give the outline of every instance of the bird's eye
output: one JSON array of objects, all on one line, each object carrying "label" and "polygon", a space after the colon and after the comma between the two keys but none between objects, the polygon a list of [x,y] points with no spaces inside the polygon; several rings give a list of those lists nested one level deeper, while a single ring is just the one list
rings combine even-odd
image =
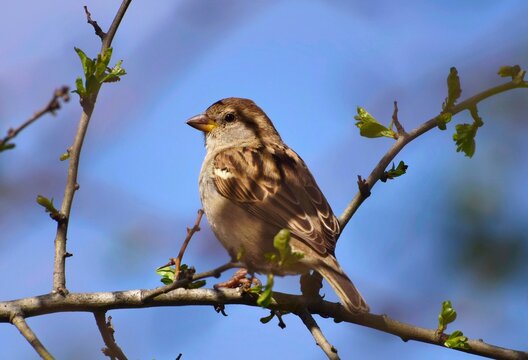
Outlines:
[{"label": "bird's eye", "polygon": [[228,113],[224,116],[224,120],[227,122],[231,122],[235,120],[235,115],[232,113]]}]

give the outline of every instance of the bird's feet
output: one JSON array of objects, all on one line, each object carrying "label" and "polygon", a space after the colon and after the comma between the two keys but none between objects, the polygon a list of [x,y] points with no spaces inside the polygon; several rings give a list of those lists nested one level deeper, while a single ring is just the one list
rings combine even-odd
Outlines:
[{"label": "bird's feet", "polygon": [[248,290],[254,285],[261,285],[260,279],[259,281],[253,274],[249,274],[247,269],[241,268],[233,274],[232,278],[224,282],[213,285],[216,290],[223,288],[241,288],[244,290]]}]

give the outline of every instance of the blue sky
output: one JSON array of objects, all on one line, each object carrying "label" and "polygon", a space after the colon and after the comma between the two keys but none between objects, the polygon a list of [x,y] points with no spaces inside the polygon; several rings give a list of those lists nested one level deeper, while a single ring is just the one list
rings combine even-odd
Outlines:
[{"label": "blue sky", "polygon": [[[524,19],[528,5],[523,1],[369,1],[205,1],[133,2],[114,41],[114,60],[122,59],[128,74],[121,82],[103,87],[84,146],[69,236],[68,286],[71,291],[105,291],[158,286],[154,269],[176,253],[200,205],[196,181],[204,154],[203,138],[184,122],[223,96],[251,97],[271,117],[284,140],[304,158],[337,215],[356,193],[356,174],[367,175],[391,144],[391,139],[361,139],[353,119],[357,104],[365,107],[382,122],[389,122],[394,99],[399,101],[400,119],[408,130],[437,114],[446,93],[445,80],[451,65],[459,69],[464,97],[504,81],[495,74],[501,65],[518,64],[527,68],[528,25]],[[456,250],[467,222],[453,210],[466,196],[499,235],[516,229],[525,235],[528,194],[525,186],[527,145],[523,138],[528,110],[525,91],[519,90],[493,98],[479,108],[486,125],[479,131],[476,156],[470,160],[455,151],[452,124],[446,132],[432,131],[409,145],[397,158],[409,164],[409,173],[396,181],[378,185],[347,227],[337,246],[337,256],[374,311],[425,327],[435,327],[441,301],[451,299],[460,316],[454,326],[470,336],[515,349],[525,347],[528,293],[525,264],[502,282],[480,281],[480,273],[457,262]],[[54,225],[33,201],[38,193],[61,201],[67,166],[57,159],[71,143],[80,112],[76,96],[56,116],[43,118],[16,138],[17,149],[0,157],[0,273],[0,293],[3,300],[45,293],[51,289]],[[321,359],[322,353],[298,318],[286,316],[286,330],[257,321],[266,311],[233,306],[227,308],[228,318],[217,315],[212,308],[175,308],[112,311],[118,341],[131,359],[172,359],[183,352],[183,359],[226,358],[241,359],[254,352],[258,357]],[[4,9],[0,46],[0,132],[21,122],[47,101],[54,87],[72,85],[82,69],[73,49],[74,45],[94,56],[101,45],[85,19],[81,2],[58,0],[46,3],[21,0]],[[469,356],[419,343],[405,343],[396,337],[355,326],[319,319],[319,324],[344,358],[464,359]],[[49,350],[59,358],[102,359],[101,340],[91,315],[71,313],[28,319]],[[185,262],[205,271],[229,259],[205,224],[185,254]],[[9,358],[35,358],[35,353],[12,326],[0,326],[0,346]],[[107,29],[119,2],[87,2],[94,19]],[[277,289],[298,292],[297,278],[281,279]],[[324,288],[328,299],[336,299],[330,289]],[[496,253],[507,262],[510,254]],[[464,113],[456,121],[470,121]]]}]

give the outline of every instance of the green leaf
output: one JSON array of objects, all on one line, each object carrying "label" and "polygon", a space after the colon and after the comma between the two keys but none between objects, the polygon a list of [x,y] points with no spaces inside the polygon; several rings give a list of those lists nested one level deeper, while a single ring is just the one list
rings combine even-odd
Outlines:
[{"label": "green leaf", "polygon": [[461,331],[457,330],[450,334],[448,338],[444,343],[445,346],[449,348],[460,349],[468,349],[470,348],[468,342],[467,344],[468,339]]},{"label": "green leaf", "polygon": [[197,289],[202,287],[206,285],[206,280],[200,280],[193,282],[186,286],[188,287],[185,288],[190,289]]},{"label": "green leaf", "polygon": [[282,229],[275,235],[273,245],[279,252],[279,255],[282,262],[291,252],[291,247],[289,246],[290,236],[290,231],[287,229]]},{"label": "green leaf", "polygon": [[438,330],[441,334],[447,327],[447,325],[455,321],[457,316],[457,314],[452,305],[450,301],[445,301],[442,303],[442,307],[441,312],[438,317],[439,324],[438,325]]},{"label": "green leaf", "polygon": [[499,72],[498,70],[498,75],[502,77],[510,77],[515,78],[521,71],[521,69],[519,65],[516,65],[512,66],[504,66],[500,67]]},{"label": "green leaf", "polygon": [[446,130],[446,124],[450,122],[452,118],[452,114],[449,112],[445,112],[441,114],[438,117],[437,122],[438,120],[438,125],[437,125],[440,130]]},{"label": "green leaf", "polygon": [[244,255],[245,253],[245,248],[242,246],[241,245],[237,252],[236,257],[236,261],[240,261]]},{"label": "green leaf", "polygon": [[386,127],[382,125],[370,114],[362,107],[358,106],[357,109],[357,115],[353,117],[357,121],[355,125],[360,129],[360,136],[371,138],[382,137],[396,138],[396,134],[393,130]]},{"label": "green leaf", "polygon": [[447,78],[448,96],[445,101],[443,109],[448,110],[455,104],[457,100],[460,96],[462,91],[461,89],[460,82],[457,69],[455,67],[451,67],[450,72]]},{"label": "green leaf", "polygon": [[458,152],[462,151],[467,156],[471,158],[474,154],[476,148],[475,137],[477,132],[478,126],[475,122],[472,124],[459,124],[455,126],[456,132],[453,136],[453,139],[456,143],[457,147],[456,151]]},{"label": "green leaf", "polygon": [[76,80],[76,90],[73,91],[73,93],[77,93],[82,98],[86,97],[86,89],[85,89],[83,81],[81,77],[78,77]]},{"label": "green leaf", "polygon": [[70,151],[67,151],[61,155],[59,159],[60,161],[64,161],[70,158]]},{"label": "green leaf", "polygon": [[257,300],[257,304],[262,307],[267,307],[271,303],[272,297],[272,290],[274,283],[274,278],[273,274],[268,274],[267,277],[267,282],[263,290]]},{"label": "green leaf", "polygon": [[83,71],[86,77],[90,76],[94,73],[95,67],[94,69],[95,64],[94,60],[90,59],[82,50],[76,47],[74,47],[74,48],[78,55],[81,61],[83,69]]},{"label": "green leaf", "polygon": [[263,290],[261,285],[255,285],[247,290],[248,293],[257,294],[259,294],[260,295]]},{"label": "green leaf", "polygon": [[120,80],[120,77],[126,75],[126,73],[125,69],[121,68],[122,60],[120,60],[110,71],[107,75],[102,78],[101,82],[115,82]]},{"label": "green leaf", "polygon": [[[290,231],[287,229],[282,229],[275,236],[273,246],[278,250],[279,254],[279,260],[278,262],[279,266],[288,266],[296,263],[300,259],[304,257],[303,253],[293,251],[290,244]],[[277,257],[272,254],[265,254],[264,256],[269,260],[267,261],[273,262],[277,260]]]},{"label": "green leaf", "polygon": [[83,51],[77,48],[74,48],[81,60],[85,77],[85,81],[83,82],[82,78],[76,78],[76,90],[72,92],[78,93],[82,100],[87,98],[99,90],[102,83],[119,81],[121,76],[125,75],[126,71],[121,67],[122,61],[120,61],[111,69],[108,68],[112,55],[113,49],[111,48],[106,49],[103,53],[98,54],[97,58],[93,60],[87,57]]},{"label": "green leaf", "polygon": [[186,264],[180,264],[179,269],[180,272],[185,271],[187,271],[189,268],[190,267]]},{"label": "green leaf", "polygon": [[105,73],[111,58],[113,52],[113,48],[109,48],[104,51],[102,55],[100,53],[97,58],[95,71],[95,75],[97,79],[102,79],[102,78]]},{"label": "green leaf", "polygon": [[173,283],[175,278],[175,270],[174,268],[170,266],[160,268],[156,269],[156,273],[161,277],[160,281],[164,284],[167,285]]},{"label": "green leaf", "polygon": [[56,214],[59,212],[54,206],[53,202],[53,198],[50,200],[44,196],[38,195],[36,199],[37,203],[43,207],[44,207],[46,212],[50,213],[51,215]]},{"label": "green leaf", "polygon": [[0,144],[0,152],[7,150],[9,150],[15,148],[16,145],[13,143],[2,143],[4,144]]},{"label": "green leaf", "polygon": [[173,281],[168,278],[161,278],[160,280],[164,285],[168,285],[173,283]]},{"label": "green leaf", "polygon": [[400,161],[397,167],[394,166],[393,162],[392,167],[390,170],[384,172],[383,176],[379,179],[383,182],[385,182],[390,179],[390,180],[403,175],[404,174],[405,174],[408,167],[403,161]]},{"label": "green leaf", "polygon": [[277,254],[273,253],[265,253],[264,256],[267,261],[271,263],[278,261],[277,258]]},{"label": "green leaf", "polygon": [[92,75],[87,76],[86,79],[85,83],[86,85],[86,92],[87,96],[91,96],[93,94],[99,89],[100,85],[100,83],[95,75],[92,74]]}]

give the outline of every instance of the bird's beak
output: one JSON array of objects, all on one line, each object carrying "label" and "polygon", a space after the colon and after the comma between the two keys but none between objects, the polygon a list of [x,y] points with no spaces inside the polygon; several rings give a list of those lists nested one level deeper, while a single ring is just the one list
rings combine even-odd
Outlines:
[{"label": "bird's beak", "polygon": [[194,128],[199,130],[205,133],[208,133],[217,127],[217,123],[206,115],[207,114],[202,114],[194,116],[187,121],[187,124]]}]

